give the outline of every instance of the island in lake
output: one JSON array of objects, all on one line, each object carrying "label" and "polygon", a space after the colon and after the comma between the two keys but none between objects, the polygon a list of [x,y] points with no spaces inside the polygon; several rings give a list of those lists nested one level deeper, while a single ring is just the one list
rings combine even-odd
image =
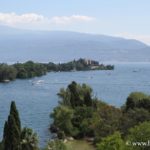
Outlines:
[{"label": "island in lake", "polygon": [[16,63],[12,65],[10,65],[3,63],[0,64],[0,82],[8,82],[17,79],[23,79],[36,77],[44,75],[48,72],[53,72],[51,71],[57,72],[76,71],[80,71],[99,70],[113,70],[115,66],[111,65],[107,65],[101,64],[97,61],[88,59],[84,59],[80,58],[79,60],[75,60],[65,63],[60,63],[56,64],[51,62],[47,63],[37,63],[32,61],[28,61],[24,63]]}]

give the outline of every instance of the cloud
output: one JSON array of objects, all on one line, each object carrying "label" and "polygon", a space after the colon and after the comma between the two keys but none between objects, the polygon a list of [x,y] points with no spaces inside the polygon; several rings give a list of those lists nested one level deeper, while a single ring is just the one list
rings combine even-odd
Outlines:
[{"label": "cloud", "polygon": [[79,15],[73,15],[71,16],[56,16],[52,18],[51,17],[51,22],[58,24],[68,24],[78,22],[89,22],[94,20],[95,18],[89,16]]},{"label": "cloud", "polygon": [[54,16],[50,18],[45,17],[45,16],[34,13],[28,13],[19,15],[15,13],[0,13],[0,23],[3,24],[7,25],[12,26],[20,27],[21,25],[31,27],[29,26],[36,25],[38,26],[41,25],[44,27],[44,26],[57,25],[68,25],[74,23],[89,22],[95,19],[92,17],[81,15],[64,16]]},{"label": "cloud", "polygon": [[15,26],[19,24],[27,24],[41,22],[45,20],[46,20],[48,19],[44,17],[44,16],[33,13],[29,13],[20,15],[18,15],[15,13],[0,13],[0,23],[3,24],[9,25],[11,26]]}]

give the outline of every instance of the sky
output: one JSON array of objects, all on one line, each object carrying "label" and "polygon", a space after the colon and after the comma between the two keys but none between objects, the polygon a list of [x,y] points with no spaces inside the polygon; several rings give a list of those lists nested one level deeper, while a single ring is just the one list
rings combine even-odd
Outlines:
[{"label": "sky", "polygon": [[0,0],[0,24],[18,28],[37,30],[65,30],[81,32],[89,33],[110,35],[115,36],[119,36],[128,38],[132,38],[140,40],[150,45],[150,0]]}]

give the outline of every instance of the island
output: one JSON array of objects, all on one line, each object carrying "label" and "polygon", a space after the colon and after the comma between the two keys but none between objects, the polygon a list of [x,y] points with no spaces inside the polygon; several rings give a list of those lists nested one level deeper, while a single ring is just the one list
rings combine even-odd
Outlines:
[{"label": "island", "polygon": [[81,59],[71,61],[66,63],[60,63],[56,64],[52,62],[46,63],[39,63],[31,61],[28,61],[24,63],[18,63],[20,62],[10,65],[9,65],[5,63],[1,63],[0,66],[0,82],[6,82],[4,83],[17,79],[25,79],[29,78],[38,77],[44,75],[49,72],[58,72],[81,71],[100,70],[113,70],[115,66],[111,65],[107,65],[101,64],[97,61],[89,59],[85,59],[79,58]]}]

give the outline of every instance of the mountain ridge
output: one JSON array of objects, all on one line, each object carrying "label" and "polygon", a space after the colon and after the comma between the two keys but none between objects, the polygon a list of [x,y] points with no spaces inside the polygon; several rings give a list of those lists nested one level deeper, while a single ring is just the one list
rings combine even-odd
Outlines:
[{"label": "mountain ridge", "polygon": [[68,31],[41,31],[25,30],[13,28],[6,26],[0,26],[0,51],[2,55],[0,56],[0,60],[4,62],[13,61],[13,62],[20,61],[32,60],[37,61],[44,61],[48,62],[50,60],[55,61],[66,61],[81,58],[79,57],[95,59],[99,61],[134,61],[138,61],[136,62],[143,61],[150,61],[148,57],[150,54],[150,47],[142,42],[134,39],[128,39],[120,37],[116,37],[104,35],[85,33],[76,32]]}]

